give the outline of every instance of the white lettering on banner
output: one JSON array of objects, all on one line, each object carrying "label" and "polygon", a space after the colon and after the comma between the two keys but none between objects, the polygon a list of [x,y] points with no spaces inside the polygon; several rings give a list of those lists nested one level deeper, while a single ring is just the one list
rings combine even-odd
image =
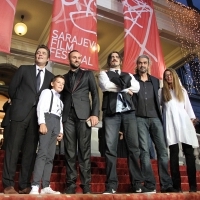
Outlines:
[{"label": "white lettering on banner", "polygon": [[58,30],[53,30],[52,39],[56,40],[54,39],[60,40],[71,43],[75,43],[76,45],[80,45],[85,47],[89,47],[91,48],[95,46],[96,44],[97,43],[86,38],[77,38],[77,36],[72,36],[71,34],[62,32],[60,33],[58,33]]},{"label": "white lettering on banner", "polygon": [[90,61],[91,57],[90,57],[87,59],[85,55],[82,59],[82,63],[86,63],[88,65],[93,66],[91,62],[90,64]]},{"label": "white lettering on banner", "polygon": [[[61,59],[67,59],[67,57],[68,53],[74,49],[74,45],[82,46],[87,48],[91,48],[92,49],[95,45],[96,47],[96,42],[86,38],[74,36],[68,33],[60,32],[57,30],[53,30],[52,33],[52,37],[50,41],[50,50],[52,55],[53,53],[55,57]],[[88,65],[93,66],[93,65],[91,62],[91,57],[82,56],[82,63],[84,63]]]}]

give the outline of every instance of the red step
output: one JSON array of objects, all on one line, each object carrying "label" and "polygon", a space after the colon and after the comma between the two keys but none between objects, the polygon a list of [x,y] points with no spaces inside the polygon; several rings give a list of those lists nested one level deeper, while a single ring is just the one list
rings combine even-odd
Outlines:
[{"label": "red step", "polygon": [[[91,157],[91,171],[92,175],[91,186],[92,192],[97,193],[102,193],[105,189],[105,183],[106,179],[105,170],[105,158],[101,157]],[[54,164],[51,177],[51,187],[56,190],[63,192],[65,188],[65,180],[66,176],[65,159],[63,155],[56,155],[54,160]],[[117,163],[117,171],[119,183],[118,192],[121,193],[127,193],[131,192],[130,184],[128,167],[127,163],[127,159],[123,158],[118,158]],[[180,166],[181,177],[182,183],[182,190],[184,191],[188,191],[189,189],[187,174],[186,170],[186,166]],[[157,191],[160,191],[159,179],[157,165],[157,161],[155,160],[151,160],[151,162],[154,173],[157,183]],[[2,180],[2,173],[3,165],[4,151],[0,150],[0,192],[3,192],[3,188],[1,180]],[[20,167],[21,159],[18,160],[17,170],[15,178],[16,182],[16,190],[18,187],[18,180]],[[200,171],[197,171],[198,190],[200,190]],[[77,191],[78,193],[82,193],[82,191],[80,187],[80,181],[78,177],[77,184]],[[78,168],[78,163],[77,165],[77,170]]]}]

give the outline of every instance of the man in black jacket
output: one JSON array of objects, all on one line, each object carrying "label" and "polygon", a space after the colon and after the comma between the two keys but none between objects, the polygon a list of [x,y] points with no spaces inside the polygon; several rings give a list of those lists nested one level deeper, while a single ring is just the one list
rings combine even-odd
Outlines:
[{"label": "man in black jacket", "polygon": [[[83,70],[80,68],[81,60],[81,54],[76,50],[72,50],[68,56],[70,64],[70,71],[64,75],[65,79],[65,84],[64,89],[62,94],[63,98],[64,108],[63,113],[64,143],[65,147],[66,169],[67,170],[66,177],[66,185],[67,187],[65,192],[68,194],[74,194],[76,189],[77,172],[76,167],[76,163],[77,147],[78,145],[78,157],[80,172],[81,188],[83,189],[83,193],[91,193],[90,187],[91,177],[91,164],[90,160],[91,152],[91,128],[87,125],[86,121],[90,122],[91,126],[95,126],[98,122],[99,108],[99,97],[95,79],[92,71],[87,70]],[[90,105],[89,92],[91,96],[92,101]]]},{"label": "man in black jacket", "polygon": [[149,152],[149,133],[155,145],[157,154],[160,183],[161,185],[161,192],[177,192],[172,186],[172,181],[168,172],[168,155],[165,141],[163,128],[162,121],[162,117],[160,109],[160,106],[158,98],[159,80],[155,77],[150,75],[149,72],[150,65],[150,61],[149,57],[145,55],[142,55],[137,58],[137,63],[135,78],[139,82],[140,86],[140,90],[137,94],[133,95],[134,102],[135,102],[138,131],[140,151],[140,155],[141,167],[144,178],[146,188],[153,190],[156,190],[156,183],[151,164]]},{"label": "man in black jacket", "polygon": [[1,123],[1,127],[4,128],[3,135],[3,143],[1,147],[1,149],[5,150],[6,148],[6,144],[9,137],[10,125],[10,112],[11,100],[9,97],[8,101],[5,102],[3,106],[3,110],[5,113],[4,117]]},{"label": "man in black jacket", "polygon": [[139,149],[137,127],[135,113],[135,108],[132,100],[132,96],[139,91],[139,83],[135,79],[132,74],[121,72],[120,66],[122,62],[122,58],[118,52],[114,51],[108,55],[107,63],[110,69],[107,71],[101,71],[99,75],[99,85],[103,92],[103,101],[102,105],[103,117],[103,125],[105,129],[106,149],[105,155],[106,161],[106,174],[107,178],[106,183],[106,190],[103,194],[111,194],[116,193],[118,185],[117,171],[116,169],[117,153],[117,149],[120,126],[122,126],[123,131],[125,140],[127,144],[128,152],[128,160],[130,176],[133,192],[135,193],[154,192],[149,190],[142,185],[143,179],[142,175],[138,161],[140,153]]},{"label": "man in black jacket", "polygon": [[10,107],[10,130],[9,139],[7,142],[4,161],[4,165],[2,179],[5,194],[15,194],[17,193],[14,188],[14,180],[17,163],[18,158],[20,150],[22,151],[22,160],[21,169],[19,177],[19,193],[26,194],[30,192],[31,188],[30,189],[31,184],[30,181],[34,165],[37,145],[39,136],[38,129],[36,110],[36,106],[38,101],[39,96],[42,90],[50,87],[50,83],[52,78],[54,77],[52,73],[45,69],[45,67],[48,62],[50,56],[50,52],[47,46],[41,44],[37,49],[35,53],[35,65],[24,65],[19,67],[14,76],[10,84],[8,93],[12,103]]}]

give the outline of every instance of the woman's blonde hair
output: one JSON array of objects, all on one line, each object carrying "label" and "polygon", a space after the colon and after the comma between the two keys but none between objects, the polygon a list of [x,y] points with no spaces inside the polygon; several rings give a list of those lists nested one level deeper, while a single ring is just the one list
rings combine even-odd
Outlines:
[{"label": "woman's blonde hair", "polygon": [[175,70],[171,68],[169,68],[165,70],[163,74],[163,82],[162,97],[164,102],[167,102],[171,100],[172,98],[170,91],[170,89],[168,84],[165,78],[165,74],[168,70],[171,73],[172,79],[173,80],[172,85],[175,95],[178,101],[184,101],[183,88],[181,84],[178,76]]}]

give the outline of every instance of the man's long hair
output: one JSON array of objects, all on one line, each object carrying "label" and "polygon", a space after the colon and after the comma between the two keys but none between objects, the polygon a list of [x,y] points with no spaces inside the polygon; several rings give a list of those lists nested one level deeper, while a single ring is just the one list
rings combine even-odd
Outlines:
[{"label": "man's long hair", "polygon": [[122,57],[119,52],[115,51],[114,51],[110,53],[107,58],[107,64],[109,68],[110,66],[110,62],[112,58],[112,54],[114,53],[118,54],[120,61],[121,64],[123,59],[122,58]]},{"label": "man's long hair", "polygon": [[135,74],[139,74],[139,72],[137,66],[140,58],[146,58],[148,61],[148,65],[149,65],[147,73],[150,74],[151,74],[150,67],[152,63],[150,58],[146,55],[140,55],[137,59],[136,61]]},{"label": "man's long hair", "polygon": [[173,89],[176,99],[180,102],[184,101],[183,89],[184,89],[175,70],[171,68],[169,68],[165,70],[163,74],[163,82],[162,97],[164,102],[167,102],[171,100],[172,98],[170,91],[169,85],[168,84],[165,78],[165,74],[168,70],[170,72],[173,80],[172,85]]}]

